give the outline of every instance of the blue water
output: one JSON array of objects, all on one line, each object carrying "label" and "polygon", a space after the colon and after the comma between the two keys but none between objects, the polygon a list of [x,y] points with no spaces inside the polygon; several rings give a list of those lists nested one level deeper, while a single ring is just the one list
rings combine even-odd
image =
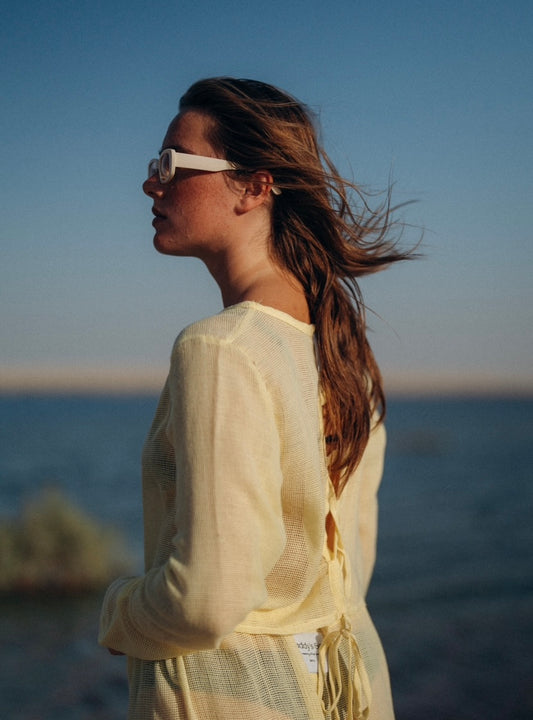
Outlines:
[{"label": "blue water", "polygon": [[[530,720],[533,716],[533,401],[525,399],[448,399],[392,400],[389,405],[387,465],[380,495],[380,533],[377,564],[368,602],[388,655],[398,720]],[[141,447],[157,402],[155,397],[32,397],[0,396],[0,515],[11,515],[38,489],[54,484],[96,518],[124,532],[140,566],[142,550],[139,459]],[[1,603],[2,671],[0,675],[0,716],[16,720],[110,720],[125,718],[126,690],[123,659],[110,657],[94,644],[99,598]]]}]

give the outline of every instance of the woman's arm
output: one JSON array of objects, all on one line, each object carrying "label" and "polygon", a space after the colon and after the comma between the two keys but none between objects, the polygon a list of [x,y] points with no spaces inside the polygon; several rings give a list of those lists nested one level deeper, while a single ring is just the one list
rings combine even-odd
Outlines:
[{"label": "woman's arm", "polygon": [[216,647],[254,609],[262,605],[267,598],[265,580],[285,547],[285,534],[282,520],[279,440],[274,410],[262,377],[245,354],[230,343],[204,337],[192,336],[178,342],[174,351],[169,380],[171,411],[167,434],[175,454],[176,480],[175,534],[169,559],[140,578],[121,578],[111,585],[105,597],[101,617],[99,642],[106,647],[145,659],[164,659],[185,652]]}]

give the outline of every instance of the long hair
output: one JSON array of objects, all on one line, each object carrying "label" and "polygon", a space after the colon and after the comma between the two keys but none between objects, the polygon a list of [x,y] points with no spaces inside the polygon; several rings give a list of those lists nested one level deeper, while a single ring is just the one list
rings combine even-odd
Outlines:
[{"label": "long hair", "polygon": [[319,144],[311,112],[292,96],[270,85],[257,81],[221,77],[201,80],[192,85],[180,100],[180,110],[193,109],[207,114],[214,120],[209,140],[228,159],[248,171],[269,170],[282,193],[273,197],[271,254],[275,260],[302,284],[316,331],[320,385],[324,398],[324,423],[330,474],[338,496],[363,455],[373,423],[382,421],[385,414],[385,399],[381,374],[367,339],[365,309],[357,279],[410,256],[398,248],[397,237],[390,237],[395,227],[389,193],[377,209],[371,210],[364,194],[357,186],[341,177]]}]

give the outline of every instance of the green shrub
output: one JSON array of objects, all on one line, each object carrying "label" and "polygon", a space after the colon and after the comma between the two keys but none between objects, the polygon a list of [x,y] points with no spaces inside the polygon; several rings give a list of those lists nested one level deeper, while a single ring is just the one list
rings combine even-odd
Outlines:
[{"label": "green shrub", "polygon": [[100,525],[67,500],[57,489],[47,489],[29,502],[16,519],[0,521],[0,593],[41,593],[72,594],[97,590],[108,584],[116,576],[129,571],[131,563],[124,549],[124,545],[117,533]]}]

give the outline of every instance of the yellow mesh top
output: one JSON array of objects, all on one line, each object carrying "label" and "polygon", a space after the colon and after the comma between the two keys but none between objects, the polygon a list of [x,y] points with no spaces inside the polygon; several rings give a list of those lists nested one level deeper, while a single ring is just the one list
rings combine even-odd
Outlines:
[{"label": "yellow mesh top", "polygon": [[[359,466],[339,499],[335,498],[327,470],[314,342],[314,328],[272,308],[247,301],[185,328],[174,344],[169,373],[143,453],[143,494],[146,573],[139,578],[119,578],[107,590],[101,613],[99,643],[127,654],[130,691],[129,717],[136,720],[187,718],[198,720],[322,720],[393,720],[386,660],[364,602],[375,559],[377,508],[376,495],[382,472],[385,436],[382,425],[375,428]],[[322,636],[318,674],[308,671],[293,634],[319,630]],[[329,512],[334,520],[334,542],[327,543],[324,520]]]}]

